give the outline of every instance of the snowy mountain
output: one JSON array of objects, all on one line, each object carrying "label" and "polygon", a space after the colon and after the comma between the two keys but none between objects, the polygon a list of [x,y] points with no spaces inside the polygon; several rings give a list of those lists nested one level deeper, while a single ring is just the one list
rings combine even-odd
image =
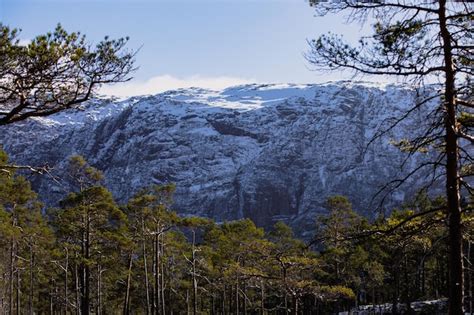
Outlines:
[{"label": "snowy mountain", "polygon": [[[71,110],[45,118],[41,118],[1,128],[0,141],[14,162],[35,165],[48,164],[53,167],[60,178],[68,157],[75,154],[83,155],[93,165],[104,172],[106,179],[105,183],[119,201],[124,202],[140,188],[151,184],[176,183],[175,208],[181,213],[212,217],[219,221],[250,217],[259,225],[270,226],[273,221],[283,219],[298,227],[300,232],[309,228],[313,222],[315,214],[322,211],[327,197],[336,194],[347,195],[358,211],[370,215],[377,203],[371,202],[372,197],[380,186],[400,174],[400,166],[406,156],[390,143],[390,139],[400,139],[417,132],[424,123],[422,112],[415,112],[404,122],[368,147],[368,143],[380,128],[389,125],[391,118],[399,116],[415,103],[416,93],[407,86],[346,82],[337,82],[315,85],[246,85],[215,91],[194,88],[167,92],[153,96],[136,97],[121,101],[98,99],[88,103],[82,110]],[[66,186],[43,176],[34,178],[33,184],[50,205],[64,197]],[[399,203],[415,191],[416,178],[390,197],[387,206]],[[418,162],[424,156],[418,156],[408,164]]]}]

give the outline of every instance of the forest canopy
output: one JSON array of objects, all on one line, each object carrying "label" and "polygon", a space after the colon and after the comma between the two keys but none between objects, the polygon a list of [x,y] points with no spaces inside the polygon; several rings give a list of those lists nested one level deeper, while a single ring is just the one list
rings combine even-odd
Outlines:
[{"label": "forest canopy", "polygon": [[[59,207],[42,211],[43,207],[28,181],[17,175],[0,173],[0,311],[5,314],[26,313],[124,313],[156,314],[183,313],[186,308],[188,313],[297,313],[345,311],[358,304],[373,304],[392,303],[400,311],[410,309],[416,300],[441,299],[439,303],[428,307],[428,311],[445,309],[446,304],[442,298],[448,295],[446,229],[442,211],[435,211],[394,229],[413,214],[437,208],[446,202],[441,198],[433,200],[422,193],[411,203],[393,212],[391,216],[370,222],[356,213],[346,197],[336,196],[327,199],[328,213],[315,218],[315,237],[311,245],[295,237],[291,228],[281,221],[268,231],[259,228],[249,219],[219,223],[204,218],[182,217],[171,210],[174,186],[154,186],[140,191],[124,205],[117,204],[109,191],[99,183],[100,173],[79,156],[70,160],[70,174],[82,184],[65,196]],[[472,229],[472,215],[462,219]],[[6,155],[1,153],[2,162],[6,162]]]}]

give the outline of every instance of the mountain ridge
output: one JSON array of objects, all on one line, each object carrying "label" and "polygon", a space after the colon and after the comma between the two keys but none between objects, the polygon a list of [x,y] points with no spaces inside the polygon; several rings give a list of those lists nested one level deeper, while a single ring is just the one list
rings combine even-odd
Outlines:
[{"label": "mountain ridge", "polygon": [[[267,226],[279,219],[300,227],[303,232],[309,229],[314,216],[324,210],[324,202],[330,195],[339,194],[347,195],[359,211],[367,215],[372,214],[371,196],[388,180],[406,172],[399,168],[405,156],[389,141],[413,135],[426,123],[422,111],[416,111],[384,137],[378,138],[367,148],[368,143],[393,117],[400,117],[419,97],[416,91],[405,85],[368,83],[342,81],[329,83],[305,85],[289,84],[254,84],[232,87],[219,91],[195,88],[170,91],[151,96],[133,97],[125,100],[99,99],[92,100],[80,109],[70,110],[54,115],[4,127],[0,140],[13,161],[35,165],[47,164],[54,167],[59,178],[63,178],[67,157],[76,154],[83,155],[91,164],[104,172],[106,185],[120,202],[124,202],[140,188],[153,184],[176,183],[175,209],[183,214],[207,216],[220,221],[251,217],[258,225]],[[64,196],[65,188],[43,177],[34,177],[33,184],[48,204],[53,205]],[[412,178],[407,185],[390,197],[387,206],[399,204],[414,194],[413,185],[422,180],[422,176]],[[426,157],[418,153],[406,166],[415,165]]]}]

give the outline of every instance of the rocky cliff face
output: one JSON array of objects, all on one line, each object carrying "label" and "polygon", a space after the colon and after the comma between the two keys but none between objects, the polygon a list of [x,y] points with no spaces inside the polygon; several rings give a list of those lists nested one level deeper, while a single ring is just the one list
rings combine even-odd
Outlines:
[{"label": "rocky cliff face", "polygon": [[[267,226],[280,219],[291,222],[303,231],[312,224],[315,213],[322,211],[327,197],[336,194],[347,195],[359,211],[366,214],[371,212],[370,200],[379,187],[400,173],[400,165],[405,155],[389,143],[391,139],[400,139],[419,130],[423,122],[422,113],[416,112],[406,121],[367,148],[367,144],[381,126],[388,126],[390,118],[399,116],[414,104],[416,95],[411,89],[401,86],[343,82],[316,85],[245,85],[218,91],[195,89],[178,90],[152,96],[132,98],[124,101],[98,100],[91,102],[82,110],[72,110],[51,116],[1,128],[0,142],[15,162],[39,165],[46,163],[54,167],[60,178],[68,157],[75,154],[83,155],[93,165],[104,172],[107,186],[119,201],[124,202],[140,188],[151,184],[176,183],[175,208],[180,213],[212,217],[219,221],[250,217],[258,224]],[[44,177],[34,177],[34,186],[50,205],[64,197],[65,187]],[[390,198],[390,203],[399,202],[413,191],[415,179]]]}]

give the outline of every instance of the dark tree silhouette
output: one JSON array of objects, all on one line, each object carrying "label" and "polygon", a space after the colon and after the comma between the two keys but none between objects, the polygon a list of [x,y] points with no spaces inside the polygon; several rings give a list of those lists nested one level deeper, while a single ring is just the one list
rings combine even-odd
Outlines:
[{"label": "dark tree silhouette", "polygon": [[24,120],[30,117],[46,116],[78,105],[88,100],[99,85],[127,81],[131,79],[130,75],[133,70],[135,52],[124,50],[129,38],[122,38],[113,41],[107,37],[95,46],[90,45],[86,40],[85,36],[76,32],[68,33],[59,24],[53,32],[38,36],[27,45],[20,45],[18,38],[19,31],[0,24],[0,126]]}]

